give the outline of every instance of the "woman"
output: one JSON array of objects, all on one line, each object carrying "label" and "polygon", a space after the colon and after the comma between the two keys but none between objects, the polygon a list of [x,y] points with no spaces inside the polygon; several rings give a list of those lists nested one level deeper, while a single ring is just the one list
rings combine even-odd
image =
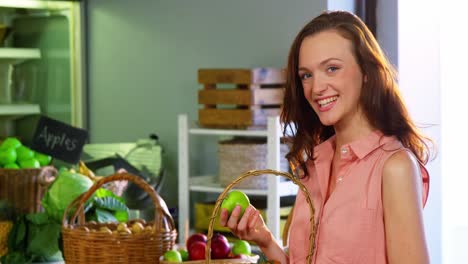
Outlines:
[{"label": "woman", "polygon": [[[430,154],[428,144],[429,140],[420,133],[411,119],[400,95],[393,69],[370,31],[358,17],[350,13],[339,11],[323,13],[314,19],[301,30],[292,44],[288,60],[286,89],[281,120],[295,131],[287,158],[300,168],[298,175],[309,191],[315,208],[315,222],[317,226],[315,252],[311,257],[313,263],[358,263],[362,264],[399,263],[430,263],[424,233],[422,209],[427,199],[429,184],[429,175],[424,167]],[[230,217],[224,209],[220,218],[221,224],[230,228],[237,237],[255,242],[267,257],[285,263],[307,263],[309,242],[309,214],[303,193],[298,192],[289,235],[289,254],[285,253],[272,236],[257,210],[250,206],[240,219],[240,208],[235,208]]]}]

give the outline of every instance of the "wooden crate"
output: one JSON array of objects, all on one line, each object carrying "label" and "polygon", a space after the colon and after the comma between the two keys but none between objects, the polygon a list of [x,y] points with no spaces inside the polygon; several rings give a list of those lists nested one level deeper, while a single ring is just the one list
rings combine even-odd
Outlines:
[{"label": "wooden crate", "polygon": [[198,82],[204,85],[203,89],[199,90],[198,97],[198,103],[204,107],[199,110],[199,122],[201,126],[209,127],[232,128],[253,128],[266,126],[268,116],[280,115],[284,94],[283,86],[285,81],[283,69],[269,68],[255,68],[253,69],[200,69],[198,72]]}]

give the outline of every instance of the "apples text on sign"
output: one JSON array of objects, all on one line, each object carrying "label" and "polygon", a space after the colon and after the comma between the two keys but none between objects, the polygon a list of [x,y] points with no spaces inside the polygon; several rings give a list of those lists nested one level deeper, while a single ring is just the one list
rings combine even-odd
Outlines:
[{"label": "apples text on sign", "polygon": [[48,131],[48,127],[44,126],[43,130],[39,133],[38,140],[44,140],[45,144],[48,148],[53,149],[57,146],[61,147],[65,147],[68,151],[72,151],[76,149],[78,143],[76,139],[72,139],[68,138],[66,134],[62,133],[61,135],[57,134],[54,134]]}]

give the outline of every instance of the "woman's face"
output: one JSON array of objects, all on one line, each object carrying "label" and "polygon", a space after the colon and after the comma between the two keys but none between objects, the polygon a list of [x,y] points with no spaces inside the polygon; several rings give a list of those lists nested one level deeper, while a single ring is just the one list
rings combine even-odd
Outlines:
[{"label": "woman's face", "polygon": [[343,37],[336,30],[326,30],[308,37],[304,39],[301,45],[299,55],[299,64],[298,73],[303,85],[304,93],[307,100],[318,116],[322,124],[328,126],[335,126],[344,125],[361,117],[361,113],[359,105],[359,99],[363,82],[363,75],[359,66],[353,53],[353,46],[351,41]]}]

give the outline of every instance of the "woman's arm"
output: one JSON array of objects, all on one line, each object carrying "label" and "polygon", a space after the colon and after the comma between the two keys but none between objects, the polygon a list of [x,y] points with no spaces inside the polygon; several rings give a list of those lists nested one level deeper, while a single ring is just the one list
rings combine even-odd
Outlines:
[{"label": "woman's arm", "polygon": [[283,264],[288,263],[288,257],[277,242],[265,224],[259,211],[251,205],[246,209],[243,216],[240,218],[241,209],[239,205],[233,210],[230,216],[226,209],[222,209],[220,217],[220,225],[229,227],[232,233],[241,239],[255,242],[268,259],[278,261]]},{"label": "woman's arm", "polygon": [[400,151],[391,156],[384,165],[382,189],[383,205],[385,228],[387,252],[387,256],[389,264],[402,264],[406,263],[415,264],[426,264],[430,262],[425,238],[422,211],[422,185],[420,169],[418,163],[412,155],[406,151]]}]

